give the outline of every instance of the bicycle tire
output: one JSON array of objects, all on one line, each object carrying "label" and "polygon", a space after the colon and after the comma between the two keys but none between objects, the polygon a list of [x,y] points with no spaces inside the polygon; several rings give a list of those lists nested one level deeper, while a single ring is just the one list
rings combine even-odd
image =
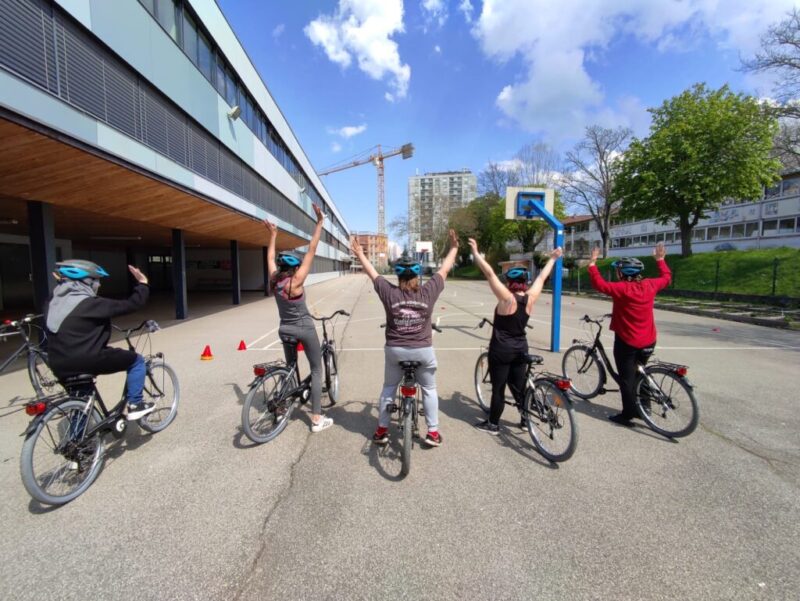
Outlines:
[{"label": "bicycle tire", "polygon": [[28,375],[37,397],[43,397],[56,394],[64,391],[58,379],[54,374],[48,365],[46,353],[39,349],[29,351],[28,358]]},{"label": "bicycle tire", "polygon": [[247,393],[242,411],[242,429],[246,436],[255,443],[262,444],[271,441],[285,429],[293,411],[297,404],[297,398],[280,398],[281,394],[297,387],[295,373],[284,366],[278,366],[271,369],[254,384]]},{"label": "bicycle tire", "polygon": [[[104,462],[104,446],[102,436],[98,431],[93,435],[91,441],[83,441],[88,451],[94,444],[94,450],[88,459],[88,466],[84,469],[80,462],[68,457],[58,450],[69,442],[64,438],[69,436],[75,419],[85,411],[87,400],[71,398],[47,410],[35,429],[24,440],[20,460],[20,469],[22,482],[29,495],[38,502],[49,505],[62,505],[76,498],[88,489],[100,473]],[[73,479],[73,483],[58,495],[52,485],[61,480],[62,474],[71,478],[85,473],[80,479]],[[59,457],[56,461],[62,465],[47,470],[40,469],[39,465],[47,458]],[[97,425],[103,419],[97,409],[93,407],[91,420],[81,427]],[[50,449],[42,449],[52,442]],[[49,476],[49,482],[42,482]],[[37,449],[43,450],[37,454]]]},{"label": "bicycle tire", "polygon": [[699,406],[691,386],[684,377],[675,374],[672,370],[656,365],[644,368],[661,390],[653,392],[646,379],[641,377],[637,383],[635,404],[640,417],[654,431],[668,438],[678,438],[687,436],[695,430],[699,422]]},{"label": "bicycle tire", "polygon": [[533,386],[526,389],[524,414],[530,436],[539,453],[552,462],[562,462],[568,460],[576,450],[578,438],[577,424],[571,402],[566,395],[550,380],[540,379],[534,381]]},{"label": "bicycle tire", "polygon": [[590,347],[583,345],[572,345],[565,353],[562,359],[562,372],[565,378],[571,379],[572,385],[571,392],[580,398],[586,400],[592,399],[598,395],[606,382],[607,378],[605,369],[602,363]]},{"label": "bicycle tire", "polygon": [[403,397],[403,412],[402,424],[403,434],[401,460],[401,475],[406,476],[410,473],[411,465],[411,454],[413,443],[413,427],[414,427],[412,411],[411,407],[406,407],[407,404],[415,402],[414,399]]},{"label": "bicycle tire", "polygon": [[159,432],[167,428],[176,418],[180,396],[180,385],[174,370],[168,365],[162,361],[154,361],[148,367],[143,392],[145,401],[154,402],[156,406],[155,410],[139,419],[138,423],[141,428],[151,433]]},{"label": "bicycle tire", "polygon": [[485,414],[488,414],[490,410],[492,389],[488,363],[488,352],[484,351],[478,358],[475,368],[474,377],[474,381],[476,393],[476,397],[479,405]]},{"label": "bicycle tire", "polygon": [[327,395],[330,402],[323,406],[327,408],[332,406],[337,402],[339,393],[339,380],[335,348],[331,343],[325,355],[325,380]]}]

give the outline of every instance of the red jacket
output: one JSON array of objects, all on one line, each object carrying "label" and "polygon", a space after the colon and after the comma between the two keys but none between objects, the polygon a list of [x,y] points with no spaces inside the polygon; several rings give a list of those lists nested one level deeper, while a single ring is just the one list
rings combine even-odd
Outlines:
[{"label": "red jacket", "polygon": [[588,271],[592,287],[599,292],[611,296],[613,301],[612,316],[610,327],[622,341],[636,348],[644,348],[655,343],[657,335],[653,313],[655,296],[662,289],[668,286],[671,280],[671,271],[664,260],[656,260],[660,273],[659,277],[643,279],[639,281],[628,281],[608,282],[601,275],[596,265],[589,266]]}]

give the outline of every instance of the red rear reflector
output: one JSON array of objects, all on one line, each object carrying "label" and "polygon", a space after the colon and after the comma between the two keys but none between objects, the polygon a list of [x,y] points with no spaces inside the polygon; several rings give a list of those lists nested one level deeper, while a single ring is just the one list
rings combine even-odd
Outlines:
[{"label": "red rear reflector", "polygon": [[303,342],[298,342],[297,347],[297,351],[304,351],[304,345],[301,343]]},{"label": "red rear reflector", "polygon": [[556,383],[557,387],[561,390],[566,391],[570,390],[571,386],[571,381],[568,379],[561,379],[556,381]]},{"label": "red rear reflector", "polygon": [[402,396],[415,396],[416,394],[416,387],[411,387],[401,386],[401,392]]},{"label": "red rear reflector", "polygon": [[678,367],[675,371],[676,374],[680,376],[685,376],[688,372],[688,368],[684,366],[680,366],[682,367]]},{"label": "red rear reflector", "polygon": [[11,325],[12,321],[8,319],[5,319],[3,322],[4,325]]},{"label": "red rear reflector", "polygon": [[266,370],[267,369],[262,366],[254,366],[253,371],[255,376],[263,376],[266,374]]},{"label": "red rear reflector", "polygon": [[27,415],[32,416],[40,415],[45,412],[46,408],[46,404],[43,402],[33,402],[26,405],[25,410]]}]

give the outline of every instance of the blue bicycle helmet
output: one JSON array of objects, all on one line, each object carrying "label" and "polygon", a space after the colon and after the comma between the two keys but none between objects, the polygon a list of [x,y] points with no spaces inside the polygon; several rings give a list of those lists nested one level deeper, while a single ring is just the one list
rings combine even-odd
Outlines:
[{"label": "blue bicycle helmet", "polygon": [[411,259],[408,255],[404,255],[399,258],[394,265],[394,271],[397,276],[402,279],[412,279],[416,277],[419,277],[422,271],[422,266],[418,261]]},{"label": "blue bicycle helmet", "polygon": [[75,259],[56,263],[56,272],[62,277],[73,280],[82,280],[86,278],[98,279],[110,275],[102,267],[90,261]]},{"label": "blue bicycle helmet", "polygon": [[283,271],[299,267],[302,261],[295,253],[289,252],[281,252],[278,256],[277,262],[280,270]]},{"label": "blue bicycle helmet", "polygon": [[639,259],[626,257],[623,257],[613,262],[611,266],[614,268],[619,269],[622,274],[627,277],[634,277],[638,275],[643,271],[644,267],[643,263]]},{"label": "blue bicycle helmet", "polygon": [[530,274],[528,270],[522,267],[513,267],[503,274],[506,280],[520,280],[526,282],[530,280]]}]

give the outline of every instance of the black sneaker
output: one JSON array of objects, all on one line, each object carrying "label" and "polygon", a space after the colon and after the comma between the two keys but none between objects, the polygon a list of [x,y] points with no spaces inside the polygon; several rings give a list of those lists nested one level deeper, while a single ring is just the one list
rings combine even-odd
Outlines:
[{"label": "black sneaker", "polygon": [[631,421],[632,418],[622,413],[617,414],[608,416],[608,419],[616,424],[628,427],[632,427],[634,425]]},{"label": "black sneaker", "polygon": [[524,417],[521,417],[519,424],[518,422],[518,427],[523,430],[527,430],[528,426],[527,421]]},{"label": "black sneaker", "polygon": [[495,436],[499,435],[499,426],[492,423],[487,420],[485,420],[475,425],[476,429],[491,435]]},{"label": "black sneaker", "polygon": [[127,404],[127,414],[126,419],[130,421],[137,420],[154,411],[156,407],[155,403],[143,401],[137,404]]}]

